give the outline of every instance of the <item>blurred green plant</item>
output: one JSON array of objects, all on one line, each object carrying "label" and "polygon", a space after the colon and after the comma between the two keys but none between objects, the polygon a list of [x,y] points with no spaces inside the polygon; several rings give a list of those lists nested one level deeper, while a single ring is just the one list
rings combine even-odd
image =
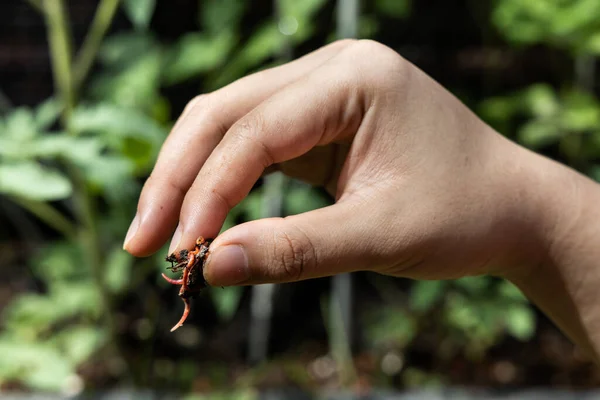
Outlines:
[{"label": "blurred green plant", "polygon": [[398,290],[378,280],[373,281],[388,302],[392,302],[393,306],[371,310],[365,314],[363,321],[366,327],[366,337],[373,349],[405,351],[422,331],[433,332],[438,341],[437,356],[446,360],[463,353],[475,361],[481,359],[487,350],[507,335],[521,341],[526,341],[532,337],[535,331],[535,315],[528,301],[516,287],[508,282],[484,276],[463,278],[451,281],[417,281],[412,284],[407,300]]},{"label": "blurred green plant", "polygon": [[492,13],[492,21],[501,34],[512,43],[523,46],[539,44],[565,51],[573,57],[574,72],[572,81],[557,89],[546,83],[538,83],[512,93],[485,100],[480,107],[480,115],[501,131],[509,134],[514,131],[517,140],[525,146],[538,151],[554,147],[558,149],[560,157],[582,172],[599,180],[600,138],[600,101],[592,92],[594,84],[594,56],[600,55],[600,21],[597,17],[600,12],[600,2],[593,0],[544,0],[533,2],[526,2],[511,0],[498,0]]},{"label": "blurred green plant", "polygon": [[[250,72],[278,64],[282,46],[296,46],[315,36],[315,14],[328,3],[324,0],[281,0],[278,19],[265,20],[249,36],[240,29],[249,3],[242,0],[210,0],[199,2],[198,30],[186,34],[171,43],[165,43],[150,30],[156,0],[101,0],[83,43],[74,51],[65,0],[43,1],[29,0],[46,20],[56,91],[55,95],[35,107],[14,108],[0,118],[0,194],[24,208],[57,232],[57,239],[40,250],[29,260],[33,274],[43,287],[37,292],[18,295],[2,312],[3,329],[0,335],[0,384],[13,381],[32,388],[55,391],[63,389],[82,364],[92,359],[132,362],[123,355],[114,314],[121,299],[139,283],[165,266],[157,258],[139,263],[120,249],[141,186],[140,182],[148,173],[171,124],[171,106],[162,89],[179,84],[199,85],[198,93],[216,89]],[[530,338],[535,329],[535,316],[525,298],[510,284],[486,277],[445,282],[414,282],[407,293],[397,293],[387,285],[376,285],[386,304],[363,318],[363,327],[370,346],[375,349],[405,349],[432,323],[445,339],[440,346],[440,356],[449,358],[461,352],[477,359],[507,335],[522,341]],[[538,150],[557,148],[562,158],[600,181],[600,100],[576,77],[558,90],[544,82],[482,102],[479,114],[501,131],[514,136],[525,146]],[[556,48],[576,59],[600,54],[599,2],[595,0],[546,0],[534,2],[496,0],[490,20],[512,45],[525,46],[536,44]],[[412,1],[377,0],[371,14],[362,14],[359,29],[361,37],[375,37],[382,17],[400,20],[410,16]],[[325,206],[330,201],[305,185],[290,182],[282,203],[286,216]],[[242,296],[242,288],[210,288],[209,293],[220,321],[225,324],[235,316]],[[261,217],[263,189],[258,188],[230,213],[223,228]],[[130,19],[131,29],[105,37],[119,9]],[[408,368],[405,379],[409,385],[441,381],[423,371]],[[188,386],[196,370],[192,362],[182,362],[179,381]],[[242,391],[222,398],[254,397],[254,391]],[[135,383],[139,382],[135,364],[126,366]],[[160,302],[147,293],[147,304]]]},{"label": "blurred green plant", "polygon": [[595,0],[541,0],[531,1],[509,0],[498,0],[492,15],[492,21],[506,38],[515,43],[526,45],[541,43],[567,50],[575,54],[585,53],[600,54],[600,11],[600,3]]},{"label": "blurred green plant", "polygon": [[[0,363],[0,383],[16,381],[33,388],[53,391],[62,390],[81,364],[104,348],[103,357],[128,361],[122,354],[114,313],[116,303],[145,275],[165,266],[150,259],[151,268],[143,268],[137,263],[135,280],[133,274],[134,260],[120,248],[140,187],[139,179],[148,175],[170,125],[170,104],[161,93],[161,88],[202,77],[207,89],[216,88],[236,79],[278,55],[283,38],[280,27],[270,20],[249,37],[242,39],[238,29],[247,4],[240,0],[213,0],[200,2],[199,31],[186,34],[171,44],[160,43],[149,28],[156,4],[156,0],[101,0],[85,39],[77,52],[73,49],[69,18],[64,0],[41,2],[31,0],[32,4],[46,20],[56,95],[34,108],[21,107],[11,110],[0,119],[0,194],[26,209],[60,234],[60,238],[41,249],[30,261],[34,275],[43,283],[43,291],[19,295],[3,312],[3,329],[0,335],[0,348],[6,356]],[[284,17],[296,20],[297,29],[286,33],[295,45],[305,40],[313,33],[312,15],[324,4],[324,0],[282,1]],[[209,290],[218,315],[224,323],[235,315],[242,292],[240,288],[216,289]],[[240,217],[245,220],[260,218],[260,195],[258,191],[233,210],[223,228],[231,227]],[[119,6],[132,23],[132,30],[105,37]],[[305,189],[296,188],[288,198],[290,212],[298,212],[310,196]],[[136,381],[134,365],[128,365],[129,372]],[[96,62],[101,68],[90,76]]]}]

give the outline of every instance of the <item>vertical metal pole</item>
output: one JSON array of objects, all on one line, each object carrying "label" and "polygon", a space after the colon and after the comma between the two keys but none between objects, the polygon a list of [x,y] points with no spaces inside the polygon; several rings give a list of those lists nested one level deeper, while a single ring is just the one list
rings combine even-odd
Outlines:
[{"label": "vertical metal pole", "polygon": [[[349,381],[352,377],[354,369],[351,365],[351,350],[352,338],[351,334],[352,320],[352,277],[349,273],[338,275],[333,277],[332,282],[332,292],[329,309],[330,315],[330,351],[337,363],[343,381]],[[356,38],[358,34],[359,4],[359,0],[337,0],[337,28],[336,30],[338,38]]]},{"label": "vertical metal pole", "polygon": [[359,4],[359,0],[338,0],[336,13],[337,19],[336,32],[338,39],[347,38],[358,38]]},{"label": "vertical metal pole", "polygon": [[[254,364],[264,361],[268,355],[268,346],[273,308],[273,302],[277,287],[278,286],[274,284],[253,285],[251,296],[251,317],[248,347],[248,357],[249,363]],[[264,180],[261,214],[263,218],[277,217],[282,215],[282,208],[285,188],[287,184],[287,178],[282,173],[274,173],[265,177]],[[290,60],[292,56],[292,49],[289,40],[284,40],[279,57],[282,63]],[[282,17],[279,0],[274,0],[275,20],[280,23]]]}]

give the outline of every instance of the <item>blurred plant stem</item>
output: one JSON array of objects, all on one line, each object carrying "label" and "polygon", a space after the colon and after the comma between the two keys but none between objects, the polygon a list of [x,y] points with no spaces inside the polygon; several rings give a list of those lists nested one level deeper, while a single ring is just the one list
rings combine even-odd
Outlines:
[{"label": "blurred plant stem", "polygon": [[42,0],[26,0],[29,4],[39,12],[44,12],[44,9],[42,4]]},{"label": "blurred plant stem", "polygon": [[92,66],[104,37],[113,19],[121,0],[102,0],[98,6],[90,28],[80,50],[77,55],[74,65],[74,90],[77,92],[86,78]]},{"label": "blurred plant stem", "polygon": [[76,240],[77,236],[77,229],[75,225],[61,213],[45,202],[32,200],[20,197],[11,197],[11,201],[17,204],[27,210],[54,229],[62,234],[70,240]]},{"label": "blurred plant stem", "polygon": [[[251,306],[251,320],[249,338],[248,359],[251,364],[256,364],[266,360],[268,353],[268,347],[273,307],[273,300],[276,290],[276,284],[254,285],[252,289]],[[264,178],[264,190],[262,198],[261,212],[262,218],[278,217],[282,215],[282,209],[284,192],[288,181],[287,177],[281,173],[277,172],[269,175]]]},{"label": "blurred plant stem", "polygon": [[[69,133],[74,134],[70,127],[70,123],[77,96],[74,77],[84,78],[88,71],[99,47],[99,42],[103,36],[114,15],[114,11],[111,7],[115,0],[105,0],[99,5],[93,25],[87,36],[86,42],[88,48],[83,50],[81,65],[88,70],[80,72],[75,72],[72,66],[73,50],[67,11],[63,0],[44,0],[43,4],[49,38],[51,62],[55,84],[64,105],[62,110],[61,121],[64,127]],[[112,311],[111,296],[104,279],[103,258],[97,231],[97,216],[95,212],[95,199],[89,192],[85,179],[80,170],[75,165],[69,164],[67,168],[74,186],[73,197],[77,219],[80,225],[80,229],[75,239],[79,241],[87,260],[94,283],[100,295],[103,318],[111,338],[110,345],[115,353],[123,361],[127,360],[120,352],[118,337],[114,315]],[[46,218],[51,217],[55,223],[64,228],[64,221],[57,217],[57,210],[53,213],[46,207],[41,207],[37,205],[37,211],[42,210]]]},{"label": "blurred plant stem", "polygon": [[74,108],[74,104],[75,100],[71,66],[72,60],[72,40],[67,20],[68,14],[63,0],[44,0],[43,4],[48,34],[50,50],[51,63],[54,81],[64,106],[62,116],[62,122],[65,127],[68,127],[68,122]]},{"label": "blurred plant stem", "polygon": [[[329,308],[329,322],[330,352],[338,368],[341,384],[346,387],[352,385],[356,379],[356,372],[354,368],[351,349],[352,339],[351,335],[353,294],[352,287],[352,275],[347,273],[334,276],[332,280],[332,293]],[[358,25],[360,4],[359,0],[337,0],[337,35],[338,39],[349,38],[356,38],[358,34]]]},{"label": "blurred plant stem", "polygon": [[[585,153],[584,132],[572,132],[568,135],[565,135],[560,143],[566,158],[570,166],[580,171],[586,171],[588,164],[587,158]],[[594,90],[595,76],[595,56],[584,53],[575,55],[574,64],[574,84],[577,89],[589,94],[593,94]]]}]

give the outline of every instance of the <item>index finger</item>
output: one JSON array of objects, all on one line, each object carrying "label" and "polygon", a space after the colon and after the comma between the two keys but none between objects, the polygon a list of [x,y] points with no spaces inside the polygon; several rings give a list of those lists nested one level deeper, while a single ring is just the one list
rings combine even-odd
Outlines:
[{"label": "index finger", "polygon": [[229,127],[271,94],[301,77],[335,55],[351,43],[351,41],[338,41],[285,65],[257,73],[241,79],[209,95],[198,97],[189,104],[164,144],[150,178],[146,181],[138,203],[138,209],[125,241],[124,248],[134,255],[142,256],[151,254],[160,248],[168,239],[175,227],[179,211],[185,195],[202,166]]},{"label": "index finger", "polygon": [[356,132],[362,119],[362,113],[366,108],[362,92],[357,89],[356,78],[345,65],[330,61],[308,75],[283,89],[262,103],[232,126],[207,160],[185,197],[181,210],[179,226],[176,231],[169,251],[191,247],[198,236],[216,237],[229,211],[245,197],[268,166],[301,156],[314,147],[332,142],[341,135]]}]

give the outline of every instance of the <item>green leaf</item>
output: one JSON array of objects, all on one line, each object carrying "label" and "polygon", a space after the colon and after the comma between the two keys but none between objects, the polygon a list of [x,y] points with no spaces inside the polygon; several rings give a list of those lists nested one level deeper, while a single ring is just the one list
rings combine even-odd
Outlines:
[{"label": "green leaf", "polygon": [[63,388],[66,383],[67,379],[75,373],[74,366],[56,349],[42,342],[29,342],[17,339],[10,339],[5,337],[0,340],[0,375],[0,383],[4,380],[16,380],[24,383],[33,389],[45,391],[57,391]]},{"label": "green leaf", "polygon": [[577,90],[568,91],[564,96],[564,109],[561,115],[561,125],[566,129],[573,132],[579,132],[592,130],[600,126],[600,104],[593,95]]},{"label": "green leaf", "polygon": [[411,287],[410,302],[410,306],[412,310],[419,312],[426,312],[430,310],[443,295],[445,287],[447,286],[445,281],[415,281]]},{"label": "green leaf", "polygon": [[524,305],[522,306],[514,306],[505,310],[505,320],[507,331],[514,337],[520,340],[525,341],[531,338],[535,332],[535,315],[529,306]]},{"label": "green leaf", "polygon": [[0,193],[35,200],[58,200],[66,198],[70,196],[72,192],[72,186],[70,181],[59,171],[44,167],[34,162],[28,162],[24,161],[19,163],[7,164],[0,165]]},{"label": "green leaf", "polygon": [[167,84],[175,84],[210,70],[216,67],[224,62],[227,55],[235,43],[235,38],[232,33],[227,31],[215,36],[209,36],[199,33],[190,33],[182,37],[169,56],[169,63],[164,66],[163,73],[164,78]]},{"label": "green leaf", "polygon": [[222,322],[229,321],[234,315],[239,305],[243,291],[243,288],[238,286],[231,286],[233,287],[219,288],[210,288],[210,295],[216,307],[217,313]]},{"label": "green leaf", "polygon": [[454,280],[453,283],[456,286],[461,288],[466,291],[470,295],[479,295],[484,293],[489,289],[490,283],[491,278],[487,276],[478,276],[474,277],[466,277]]},{"label": "green leaf", "polygon": [[518,100],[517,100],[510,96],[504,97],[495,97],[489,98],[483,101],[480,106],[479,112],[484,119],[494,122],[502,122],[511,118],[518,109]]},{"label": "green leaf", "polygon": [[38,106],[35,111],[35,121],[36,125],[39,130],[44,130],[48,128],[57,121],[58,118],[63,107],[57,99],[53,98],[49,98]]},{"label": "green leaf", "polygon": [[129,62],[124,67],[117,70],[109,69],[101,74],[92,82],[90,92],[97,101],[103,103],[112,103],[126,109],[135,109],[147,111],[160,99],[159,87],[161,70],[163,66],[164,56],[160,49],[150,49]]},{"label": "green leaf", "polygon": [[401,19],[406,18],[410,13],[412,4],[412,0],[376,0],[376,6],[377,10],[387,16],[390,16],[394,18]]},{"label": "green leaf", "polygon": [[208,0],[202,2],[202,26],[212,35],[220,34],[225,30],[230,30],[234,27],[237,27],[243,14],[246,4],[245,0]]},{"label": "green leaf", "polygon": [[303,186],[293,188],[286,192],[283,205],[287,214],[292,215],[298,214],[325,207],[331,204],[326,197],[322,195],[312,187],[303,185]]},{"label": "green leaf", "polygon": [[368,314],[363,322],[366,328],[366,335],[372,347],[384,347],[395,346],[404,347],[412,340],[417,333],[417,326],[415,318],[410,315],[403,310],[388,307],[371,310]]},{"label": "green leaf", "polygon": [[92,160],[88,163],[84,171],[87,182],[94,188],[102,191],[113,190],[119,190],[119,187],[125,184],[131,180],[133,176],[134,167],[131,161],[119,156],[106,156]]},{"label": "green leaf", "polygon": [[535,149],[555,143],[563,134],[563,132],[557,124],[550,120],[532,120],[521,127],[518,132],[519,142],[530,148]]},{"label": "green leaf", "polygon": [[239,78],[252,68],[256,68],[263,62],[280,51],[282,45],[286,39],[279,31],[275,23],[271,22],[260,27],[252,36],[239,52],[236,53],[223,67],[219,74],[210,86],[213,87],[220,87],[233,81]]},{"label": "green leaf", "polygon": [[81,280],[81,281],[70,283],[60,283],[53,286],[50,293],[53,299],[55,299],[57,306],[66,317],[71,317],[79,315],[89,317],[98,318],[100,314],[102,301],[101,301],[99,292],[95,286],[90,284],[90,280]]},{"label": "green leaf", "polygon": [[148,54],[156,52],[158,44],[151,34],[138,32],[127,32],[110,36],[104,40],[98,54],[98,59],[107,66],[120,68],[125,67],[139,60]]},{"label": "green leaf", "polygon": [[127,288],[131,275],[131,271],[133,264],[133,259],[126,251],[122,250],[120,246],[116,246],[110,253],[107,258],[106,264],[104,269],[106,286],[112,293],[116,294],[120,293]]},{"label": "green leaf", "polygon": [[66,242],[54,242],[50,245],[46,246],[40,251],[36,253],[34,258],[29,263],[36,276],[46,282],[50,288],[55,284],[66,282],[89,277],[87,269],[81,267],[84,261],[82,256],[82,252],[80,247],[72,243]]},{"label": "green leaf", "polygon": [[80,107],[75,110],[71,119],[71,127],[74,131],[79,133],[88,132],[104,133],[106,135],[114,135],[118,138],[125,136],[148,140],[150,142],[159,145],[166,136],[166,129],[159,125],[149,117],[137,110],[133,109],[128,109],[109,104],[100,104],[90,107]]},{"label": "green leaf", "polygon": [[245,198],[242,203],[240,203],[243,209],[246,216],[246,220],[250,221],[259,219],[263,217],[263,191],[261,190],[254,191]]},{"label": "green leaf", "polygon": [[558,97],[553,89],[549,85],[543,84],[537,84],[530,87],[523,93],[525,105],[535,117],[550,117],[556,114],[560,110],[560,105]]},{"label": "green leaf", "polygon": [[41,159],[55,161],[60,157],[78,164],[83,165],[95,158],[99,157],[103,148],[102,144],[98,138],[87,138],[76,137],[62,133],[43,134],[36,139],[28,142],[21,142],[14,140],[0,138],[0,155],[10,161],[19,161],[35,159]]},{"label": "green leaf", "polygon": [[8,305],[4,311],[3,319],[7,328],[18,333],[21,337],[33,339],[36,338],[53,324],[65,317],[66,314],[59,304],[57,304],[51,296],[34,294],[22,294]]},{"label": "green leaf", "polygon": [[499,288],[499,292],[502,297],[507,299],[511,301],[514,301],[522,303],[527,303],[529,302],[527,298],[516,286],[508,281],[502,281]]},{"label": "green leaf", "polygon": [[600,32],[598,32],[587,39],[587,40],[583,46],[585,52],[588,52],[592,54],[599,55],[600,55]]},{"label": "green leaf", "polygon": [[77,326],[63,331],[58,334],[54,341],[56,346],[60,348],[62,354],[69,360],[72,365],[77,365],[89,359],[106,341],[106,331],[98,327]]},{"label": "green leaf", "polygon": [[591,167],[590,171],[588,174],[590,177],[600,183],[600,165],[593,165],[595,166]]},{"label": "green leaf", "polygon": [[156,0],[124,0],[122,4],[126,15],[137,30],[147,30],[156,6]]},{"label": "green leaf", "polygon": [[33,114],[31,110],[25,107],[21,107],[15,109],[4,118],[4,129],[0,132],[3,136],[23,142],[28,141],[38,135],[38,128]]}]

